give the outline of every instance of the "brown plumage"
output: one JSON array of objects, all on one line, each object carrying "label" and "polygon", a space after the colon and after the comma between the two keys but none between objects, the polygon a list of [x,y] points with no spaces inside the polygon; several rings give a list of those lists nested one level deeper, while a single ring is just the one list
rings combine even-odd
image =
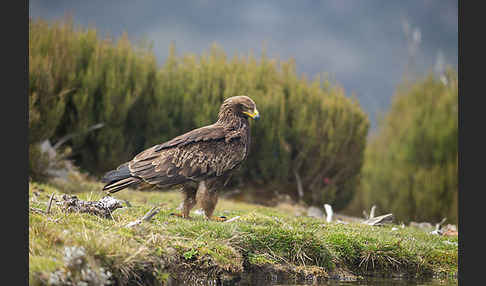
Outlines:
[{"label": "brown plumage", "polygon": [[[116,169],[105,174],[103,181],[107,183],[102,190],[113,193],[128,187],[134,187],[144,184],[149,184],[164,188],[182,185],[182,190],[185,196],[183,206],[182,217],[189,218],[189,211],[198,201],[204,210],[207,217],[211,219],[217,200],[217,192],[225,183],[231,171],[240,165],[248,156],[250,141],[249,117],[258,120],[259,114],[253,100],[246,96],[236,96],[226,99],[221,106],[217,120],[214,124],[195,129],[166,142],[149,148],[135,156],[132,160],[121,165]],[[204,186],[198,194],[197,189],[200,182]]]}]

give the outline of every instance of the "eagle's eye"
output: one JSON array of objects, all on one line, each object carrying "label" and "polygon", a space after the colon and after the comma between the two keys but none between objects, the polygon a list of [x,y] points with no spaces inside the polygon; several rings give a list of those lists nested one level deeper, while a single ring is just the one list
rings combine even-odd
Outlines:
[{"label": "eagle's eye", "polygon": [[244,103],[240,103],[239,106],[242,112],[243,111],[248,111],[252,110],[248,105]]}]

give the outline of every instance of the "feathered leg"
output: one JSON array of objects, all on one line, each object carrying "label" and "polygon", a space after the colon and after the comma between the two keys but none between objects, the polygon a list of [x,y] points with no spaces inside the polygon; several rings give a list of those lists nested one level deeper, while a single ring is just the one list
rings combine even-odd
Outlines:
[{"label": "feathered leg", "polygon": [[189,215],[191,210],[195,205],[197,201],[196,200],[197,187],[196,187],[189,184],[183,186],[182,190],[184,197],[183,203],[182,214],[180,214],[172,213],[171,215],[179,216],[180,217],[187,218],[191,217]]},{"label": "feathered leg", "polygon": [[207,218],[207,219],[219,221],[225,221],[227,217],[213,217],[213,213],[216,205],[218,201],[218,195],[217,190],[219,186],[218,182],[210,181],[203,181],[197,193],[197,200],[200,205],[203,209]]},{"label": "feathered leg", "polygon": [[197,188],[191,187],[184,187],[183,192],[184,190],[184,200],[183,204],[182,217],[185,218],[189,218],[189,214],[191,209],[196,205],[196,196]]}]

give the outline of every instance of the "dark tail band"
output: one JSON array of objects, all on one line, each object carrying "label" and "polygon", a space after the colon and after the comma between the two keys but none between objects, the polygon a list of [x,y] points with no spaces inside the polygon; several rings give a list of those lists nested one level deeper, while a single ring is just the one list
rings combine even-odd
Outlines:
[{"label": "dark tail band", "polygon": [[140,179],[136,177],[132,177],[130,171],[128,167],[128,163],[124,163],[114,170],[107,172],[103,177],[101,181],[107,183],[103,188],[104,191],[108,191],[110,193],[114,193],[130,186],[135,187],[141,183]]}]

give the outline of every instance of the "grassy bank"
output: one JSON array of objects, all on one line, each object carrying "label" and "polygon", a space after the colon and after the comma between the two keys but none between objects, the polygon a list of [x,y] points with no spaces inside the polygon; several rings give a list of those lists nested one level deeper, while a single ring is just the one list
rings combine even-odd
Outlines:
[{"label": "grassy bank", "polygon": [[[127,206],[112,213],[113,219],[105,219],[89,214],[65,213],[54,203],[49,215],[32,211],[32,208],[46,210],[50,196],[54,193],[59,200],[62,194],[60,186],[29,183],[29,275],[30,285],[41,285],[61,281],[67,277],[74,280],[90,277],[91,281],[115,280],[117,285],[132,284],[141,280],[164,284],[170,279],[189,282],[213,280],[221,282],[236,281],[247,272],[281,276],[299,280],[315,280],[333,278],[354,278],[365,275],[397,275],[424,276],[441,275],[450,276],[457,273],[457,259],[458,255],[457,238],[437,236],[408,227],[392,230],[392,226],[377,227],[355,224],[327,223],[321,219],[306,217],[296,217],[283,210],[236,202],[221,199],[214,214],[229,217],[241,216],[237,220],[226,223],[209,221],[194,213],[190,221],[171,216],[181,201],[181,195],[177,192],[145,192],[126,190],[112,195],[118,199],[128,201]],[[101,199],[105,194],[98,191],[102,185],[96,183],[85,183],[78,186],[89,191],[75,194],[81,199],[91,201]],[[125,227],[128,223],[140,218],[155,205],[161,210],[152,220],[133,228]]]}]

